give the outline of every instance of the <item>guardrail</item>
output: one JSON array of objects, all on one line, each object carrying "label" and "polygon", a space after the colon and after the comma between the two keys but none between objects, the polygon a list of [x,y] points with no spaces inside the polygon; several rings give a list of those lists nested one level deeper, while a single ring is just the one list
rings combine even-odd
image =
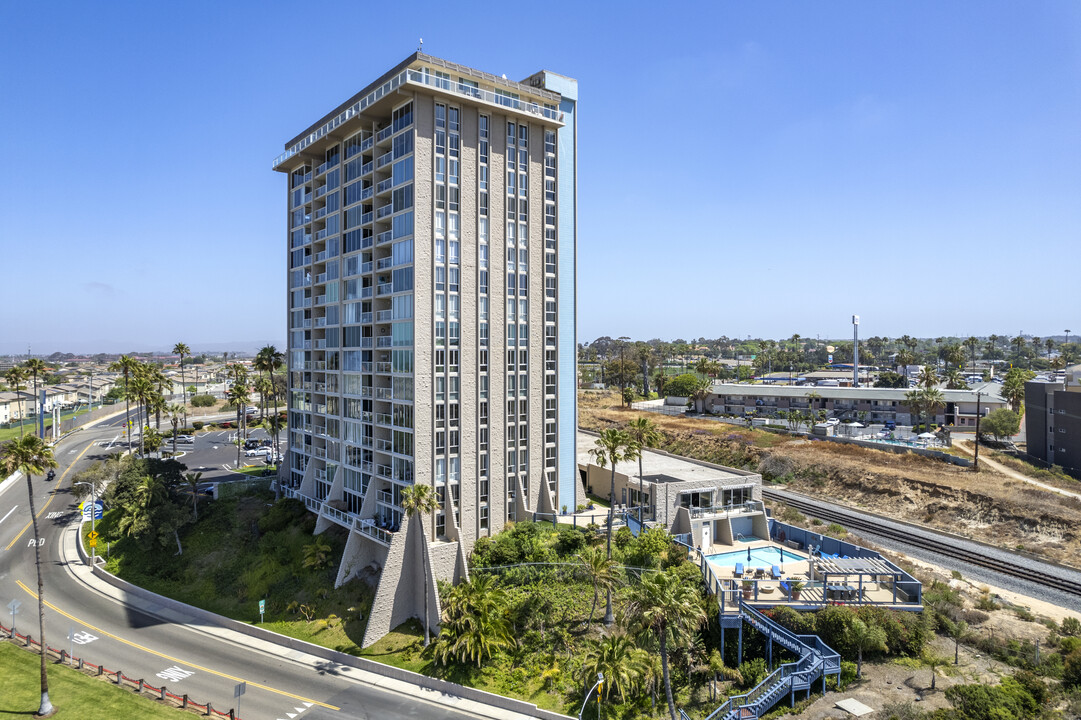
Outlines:
[{"label": "guardrail", "polygon": [[[203,704],[191,700],[187,694],[177,695],[168,691],[165,685],[156,687],[142,678],[132,678],[126,675],[120,670],[110,670],[102,665],[93,663],[73,655],[62,649],[57,649],[46,645],[44,649],[47,656],[55,656],[61,664],[68,664],[73,668],[88,675],[108,678],[119,687],[128,686],[141,696],[144,691],[154,694],[159,701],[175,703],[179,709],[199,711],[204,716],[227,718],[231,720],[240,720],[234,708],[224,712],[214,709],[210,701]],[[17,632],[14,627],[8,629],[0,622],[0,632],[14,643],[31,652],[35,652],[33,648],[37,647],[36,655],[42,653],[42,642],[34,640],[29,634],[23,635]]]}]

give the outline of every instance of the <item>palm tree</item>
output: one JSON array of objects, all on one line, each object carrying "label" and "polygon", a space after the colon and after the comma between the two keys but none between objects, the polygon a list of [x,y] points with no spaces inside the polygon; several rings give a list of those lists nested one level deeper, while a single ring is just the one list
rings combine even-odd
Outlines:
[{"label": "palm tree", "polygon": [[939,381],[935,368],[929,365],[924,365],[921,369],[918,377],[917,382],[921,387],[929,389],[937,386]]},{"label": "palm tree", "polygon": [[[438,508],[438,503],[429,485],[418,484],[406,487],[401,490],[401,506],[414,527],[410,530],[419,529],[421,541],[422,561],[424,568],[424,592],[425,615],[423,620],[424,632],[424,646],[427,647],[430,641],[429,636],[429,604],[428,581],[429,572],[428,563],[427,543],[425,525],[421,515],[429,515]],[[411,522],[415,517],[417,522]]]},{"label": "palm tree", "polygon": [[951,367],[946,371],[945,378],[947,389],[967,389],[969,388],[959,368],[955,367]]},{"label": "palm tree", "polygon": [[1045,346],[1047,353],[1047,357],[1050,362],[1051,353],[1055,346],[1055,342],[1052,338],[1048,337],[1045,341]]},{"label": "palm tree", "polygon": [[615,562],[602,553],[599,548],[588,547],[576,556],[588,579],[592,583],[594,592],[591,610],[587,623],[587,627],[592,624],[594,614],[601,587],[607,592],[614,588],[618,580]]},{"label": "palm tree", "polygon": [[260,410],[263,418],[265,419],[268,402],[268,397],[272,389],[272,382],[265,376],[261,375],[255,380],[254,387],[255,391],[259,393],[260,401]]},{"label": "palm tree", "polygon": [[705,621],[705,613],[699,602],[697,586],[684,582],[673,572],[668,570],[645,574],[638,585],[634,587],[626,610],[628,625],[644,632],[656,639],[660,650],[663,679],[671,720],[677,720],[671,685],[668,658],[668,639],[678,643],[689,637]]},{"label": "palm tree", "polygon": [[6,477],[18,471],[24,472],[26,479],[35,550],[35,562],[37,577],[37,592],[39,616],[39,638],[41,650],[40,679],[41,696],[38,716],[49,716],[55,712],[48,695],[48,680],[46,664],[47,646],[45,634],[44,615],[43,581],[41,570],[40,536],[38,528],[32,481],[32,475],[41,474],[48,468],[57,467],[52,450],[41,438],[31,435],[7,443],[0,451],[0,464]]},{"label": "palm tree", "polygon": [[643,457],[642,448],[653,447],[661,441],[662,437],[655,423],[647,417],[641,416],[629,422],[626,434],[633,439],[639,448],[638,456],[639,468],[639,523],[643,521],[643,508],[641,504],[644,492]]},{"label": "palm tree", "polygon": [[191,473],[185,473],[184,478],[191,489],[192,496],[194,520],[198,522],[197,503],[198,485],[201,479],[202,472],[195,472]]},{"label": "palm tree", "polygon": [[614,689],[619,700],[626,700],[647,671],[646,653],[638,647],[633,638],[623,631],[618,631],[592,642],[584,657],[581,671],[588,691],[590,681],[602,673],[604,678],[603,698],[608,699]]},{"label": "palm tree", "polygon": [[975,371],[976,363],[976,352],[979,346],[979,342],[978,338],[974,336],[971,336],[964,341],[964,345],[969,349],[972,367]]},{"label": "palm tree", "polygon": [[176,442],[179,423],[182,417],[186,413],[184,405],[171,404],[166,408],[170,416],[170,421],[172,425],[172,451],[175,456],[176,453]]},{"label": "palm tree", "polygon": [[720,678],[727,681],[743,682],[743,677],[740,671],[736,668],[729,668],[725,663],[721,654],[718,649],[713,649],[710,653],[708,660],[709,668],[713,676],[713,681],[711,691],[711,700],[715,702],[718,696],[718,689],[717,685]]},{"label": "palm tree", "polygon": [[919,426],[925,407],[923,394],[924,390],[921,388],[916,388],[909,391],[905,394],[905,399],[904,403],[915,417],[914,425]]},{"label": "palm tree", "polygon": [[149,408],[155,412],[155,427],[160,430],[160,426],[161,412],[166,409],[165,392],[166,385],[170,386],[170,394],[171,396],[172,382],[165,374],[161,365],[153,365],[148,363],[145,367],[147,375],[151,382],[154,388],[154,392],[150,397]]},{"label": "palm tree", "polygon": [[847,641],[857,652],[857,678],[862,678],[862,656],[864,651],[875,651],[884,652],[888,650],[886,631],[881,627],[872,623],[866,623],[858,618],[854,618],[846,631]]},{"label": "palm tree", "polygon": [[942,391],[936,388],[928,388],[923,390],[924,407],[929,416],[928,421],[928,430],[936,415],[936,411],[945,407],[946,403]]},{"label": "palm tree", "polygon": [[271,392],[274,402],[274,410],[276,416],[278,414],[277,391],[274,381],[274,371],[282,367],[284,360],[284,354],[276,349],[274,345],[267,345],[259,350],[255,359],[254,366],[257,370],[268,373],[271,384]]},{"label": "palm tree", "polygon": [[[601,469],[611,464],[611,478],[607,527],[607,556],[610,560],[614,517],[614,491],[616,464],[621,461],[634,459],[639,451],[638,447],[632,438],[624,432],[615,428],[609,428],[602,431],[595,442],[595,447],[589,450],[589,454]],[[606,603],[605,624],[610,626],[614,621],[611,599],[611,589],[606,592]]]},{"label": "palm tree", "polygon": [[[11,386],[17,397],[27,377],[27,372],[22,366],[13,366],[4,374],[7,381]],[[25,406],[23,401],[19,399],[20,417],[20,438],[24,433],[23,428],[25,412],[21,411]]]},{"label": "palm tree", "polygon": [[145,434],[149,427],[149,415],[147,414],[145,423],[143,419],[143,413],[154,390],[152,382],[143,369],[144,366],[140,364],[127,386],[127,394],[137,401],[138,419],[141,427],[140,438],[140,455],[145,455]]},{"label": "palm tree", "polygon": [[128,392],[130,375],[134,373],[139,364],[139,360],[127,355],[122,355],[117,361],[109,365],[109,370],[122,372],[124,377],[125,417],[125,426],[127,430],[127,444],[129,451],[131,447],[130,432],[131,432],[130,409],[130,393]]},{"label": "palm tree", "polygon": [[180,367],[182,379],[182,398],[184,410],[184,426],[187,427],[188,425],[186,410],[187,401],[186,397],[187,393],[187,388],[185,380],[184,361],[185,356],[190,356],[191,352],[190,347],[183,342],[179,342],[174,345],[172,352],[179,355],[180,359]]},{"label": "palm tree", "polygon": [[243,442],[246,418],[245,409],[246,404],[251,401],[245,378],[245,382],[234,382],[227,394],[228,401],[237,407],[237,424],[238,428],[237,447],[237,467],[239,468],[241,463],[240,456],[240,452]]},{"label": "palm tree", "polygon": [[36,410],[35,416],[39,418],[38,422],[40,423],[40,414],[44,412],[44,408],[39,403],[38,380],[39,373],[43,375],[48,371],[48,368],[42,360],[38,358],[29,358],[24,364],[26,371],[33,376],[34,396],[34,406]]},{"label": "palm tree", "polygon": [[446,666],[452,658],[462,662],[475,662],[478,667],[497,650],[509,646],[514,642],[507,616],[507,596],[502,590],[495,586],[491,576],[475,573],[469,580],[453,587],[447,595],[442,614],[442,630],[435,652],[436,659]]}]

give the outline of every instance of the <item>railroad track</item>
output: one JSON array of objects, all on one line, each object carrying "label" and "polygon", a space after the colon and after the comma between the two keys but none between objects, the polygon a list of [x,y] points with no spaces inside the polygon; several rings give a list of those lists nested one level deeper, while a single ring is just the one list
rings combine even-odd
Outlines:
[{"label": "railroad track", "polygon": [[[992,557],[987,554],[956,546],[954,537],[923,528],[914,527],[922,532],[937,535],[934,539],[861,517],[862,511],[850,511],[809,500],[799,499],[780,495],[763,487],[763,498],[785,504],[810,516],[829,522],[834,522],[854,531],[864,532],[900,542],[1006,575],[1058,590],[1081,598],[1081,584],[1025,565]],[[900,521],[884,518],[896,524]]]}]

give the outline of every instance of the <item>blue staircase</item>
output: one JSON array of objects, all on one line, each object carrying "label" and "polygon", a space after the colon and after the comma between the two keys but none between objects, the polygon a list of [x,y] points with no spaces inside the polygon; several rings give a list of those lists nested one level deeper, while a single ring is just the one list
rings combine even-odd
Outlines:
[{"label": "blue staircase", "polygon": [[[748,625],[799,657],[796,661],[781,665],[755,687],[745,694],[733,696],[707,716],[706,720],[755,720],[767,712],[787,694],[794,705],[796,691],[809,691],[813,683],[820,678],[825,692],[825,678],[830,675],[840,675],[840,656],[816,635],[797,635],[772,620],[740,599],[738,615],[733,613],[722,614],[721,621],[723,626],[731,626],[734,622]],[[688,716],[680,709],[681,720],[689,720]]]}]

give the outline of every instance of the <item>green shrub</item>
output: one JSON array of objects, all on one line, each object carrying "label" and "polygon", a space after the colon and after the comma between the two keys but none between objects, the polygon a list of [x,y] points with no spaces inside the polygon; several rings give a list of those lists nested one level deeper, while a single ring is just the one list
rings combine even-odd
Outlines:
[{"label": "green shrub", "polygon": [[1063,685],[1067,687],[1081,688],[1081,650],[1073,650],[1065,659],[1062,678]]},{"label": "green shrub", "polygon": [[194,421],[192,424],[194,430],[197,431],[203,429],[204,425],[205,424],[201,421]]},{"label": "green shrub", "polygon": [[195,395],[190,398],[190,402],[193,407],[212,407],[217,403],[217,399],[210,395],[203,394],[205,395]]},{"label": "green shrub", "polygon": [[1081,636],[1081,621],[1073,617],[1065,617],[1061,623],[1061,634],[1067,636]]}]

